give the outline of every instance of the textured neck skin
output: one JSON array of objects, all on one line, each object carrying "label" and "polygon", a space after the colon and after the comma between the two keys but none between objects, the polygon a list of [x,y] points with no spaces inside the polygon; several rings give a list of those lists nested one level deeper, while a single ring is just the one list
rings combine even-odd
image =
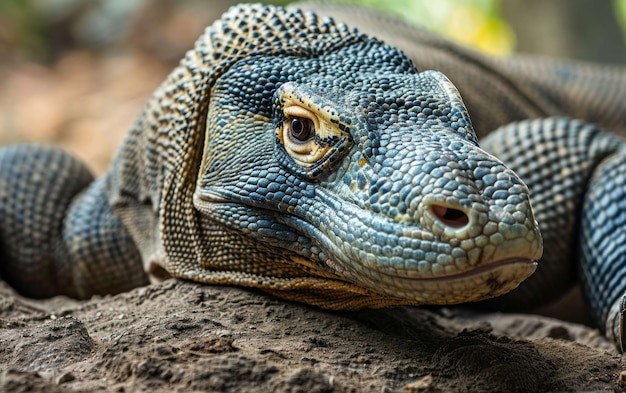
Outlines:
[{"label": "textured neck skin", "polygon": [[[448,303],[477,300],[510,291],[535,270],[531,262],[541,255],[541,241],[523,183],[499,161],[479,149],[469,117],[456,88],[438,72],[418,73],[403,53],[333,21],[297,11],[251,5],[234,8],[209,28],[148,103],[108,174],[109,200],[129,229],[142,254],[146,269],[204,282],[257,286],[281,296],[330,308],[380,307],[393,304]],[[308,143],[292,143],[282,130],[303,111],[315,122],[315,131]],[[157,232],[145,230],[153,224]]]}]

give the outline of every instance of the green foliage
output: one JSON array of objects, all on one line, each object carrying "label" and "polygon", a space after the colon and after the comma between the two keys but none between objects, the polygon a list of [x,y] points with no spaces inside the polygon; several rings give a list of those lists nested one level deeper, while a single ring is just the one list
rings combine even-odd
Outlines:
[{"label": "green foliage", "polygon": [[0,0],[0,40],[0,51],[3,45],[7,48],[18,48],[22,51],[30,54],[38,52],[41,50],[43,39],[41,35],[41,27],[39,23],[33,1],[29,0]]},{"label": "green foliage", "polygon": [[[499,6],[503,0],[327,0],[326,2],[358,4],[375,8],[398,16],[408,21],[428,28],[461,43],[492,54],[505,55],[512,52],[515,46],[515,37],[509,25],[502,17]],[[17,48],[24,53],[29,54],[40,52],[45,45],[46,38],[42,28],[42,5],[48,5],[45,13],[49,15],[51,7],[68,2],[63,0],[0,0],[0,41],[0,48]],[[616,18],[620,24],[626,41],[626,0],[612,0]],[[263,2],[279,5],[287,5],[295,0],[267,0]]]},{"label": "green foliage", "polygon": [[398,8],[391,10],[398,15],[412,22],[426,27],[442,34],[460,43],[471,46],[486,52],[498,55],[503,55],[512,52],[514,47],[514,35],[510,27],[501,17],[499,6],[500,0],[440,0],[436,1],[420,0],[392,2],[376,0],[369,0],[369,2],[377,3],[381,10],[388,4],[392,4]]},{"label": "green foliage", "polygon": [[618,21],[622,30],[624,37],[625,42],[626,40],[626,0],[614,0],[614,3],[613,1],[617,21]]},{"label": "green foliage", "polygon": [[[492,54],[504,55],[514,51],[514,35],[508,24],[501,17],[499,8],[500,0],[392,0],[335,0],[325,2],[353,4],[370,7],[393,14],[412,23],[420,25],[444,35],[458,42]],[[266,1],[270,3],[283,5],[291,1]]]},{"label": "green foliage", "polygon": [[[423,26],[439,33],[455,41],[495,55],[507,55],[515,50],[515,35],[508,23],[502,18],[500,7],[501,2],[514,0],[325,0],[329,3],[348,3],[371,7],[393,14],[413,23]],[[626,0],[613,0],[615,15],[621,26],[626,40]],[[292,2],[288,0],[276,0],[267,2],[282,5]]]}]

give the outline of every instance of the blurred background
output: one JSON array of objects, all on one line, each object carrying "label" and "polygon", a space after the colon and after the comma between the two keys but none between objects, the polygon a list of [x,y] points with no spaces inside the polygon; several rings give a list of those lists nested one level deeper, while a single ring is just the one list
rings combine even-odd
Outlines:
[{"label": "blurred background", "polygon": [[[230,6],[241,1],[210,0],[0,0],[0,144],[33,141],[54,144],[68,149],[86,161],[95,172],[102,173],[145,101],[207,26]],[[626,65],[626,0],[366,0],[333,2],[352,3],[377,8],[439,33],[455,41],[495,56],[505,56],[519,52]],[[266,1],[284,6],[291,1]]]}]

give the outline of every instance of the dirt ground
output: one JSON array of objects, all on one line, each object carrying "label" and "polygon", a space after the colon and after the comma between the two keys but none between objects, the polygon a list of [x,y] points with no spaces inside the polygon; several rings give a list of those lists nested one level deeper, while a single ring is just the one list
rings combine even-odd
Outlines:
[{"label": "dirt ground", "polygon": [[209,286],[170,280],[126,293],[80,302],[65,298],[37,301],[21,298],[5,285],[0,286],[0,391],[5,392],[325,392],[444,392],[622,391],[620,374],[624,369],[622,358],[591,328],[533,315],[461,315],[450,310],[430,310],[411,307],[346,313],[329,312],[276,299],[262,293],[231,287]]}]

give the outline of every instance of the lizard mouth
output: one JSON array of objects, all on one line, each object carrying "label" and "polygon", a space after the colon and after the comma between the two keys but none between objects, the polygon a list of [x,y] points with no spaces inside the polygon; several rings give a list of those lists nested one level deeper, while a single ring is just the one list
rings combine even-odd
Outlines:
[{"label": "lizard mouth", "polygon": [[[521,238],[506,240],[494,251],[469,262],[462,263],[457,267],[454,258],[447,262],[452,269],[433,269],[432,263],[420,258],[425,252],[419,246],[428,247],[449,259],[454,253],[454,247],[417,226],[396,223],[379,215],[365,217],[352,210],[341,217],[335,217],[334,222],[345,219],[347,228],[352,228],[353,232],[364,234],[366,247],[358,247],[347,237],[337,235],[336,231],[329,228],[333,222],[322,222],[316,225],[303,217],[239,203],[223,195],[196,195],[195,206],[215,218],[223,217],[226,225],[238,229],[238,225],[230,220],[236,210],[238,216],[255,217],[256,222],[271,222],[290,232],[290,236],[309,239],[309,247],[300,242],[294,250],[284,241],[284,235],[269,235],[261,236],[255,232],[248,233],[259,241],[291,250],[303,256],[304,263],[309,271],[317,271],[320,278],[339,279],[389,298],[401,299],[404,303],[419,304],[453,304],[477,301],[501,295],[515,288],[536,270],[537,264],[534,260],[537,252],[531,251],[533,243]],[[405,245],[402,249],[389,255],[384,243],[384,239],[391,239],[398,245]],[[308,255],[302,254],[302,246],[307,247]]]},{"label": "lizard mouth", "polygon": [[[383,273],[378,273],[384,278],[374,287],[367,283],[368,279],[362,282],[366,287],[373,288],[384,296],[390,296],[403,299],[411,299],[415,304],[448,305],[480,301],[503,295],[518,287],[520,283],[534,273],[537,267],[537,262],[526,258],[508,258],[477,267],[473,269],[460,273],[444,276],[420,278],[411,278]],[[380,282],[387,282],[387,285],[380,286]]]},{"label": "lizard mouth", "polygon": [[352,283],[385,296],[403,300],[405,304],[407,300],[413,304],[450,305],[484,300],[503,295],[516,288],[536,271],[538,264],[534,259],[524,256],[509,253],[507,257],[502,257],[491,261],[483,260],[477,265],[460,272],[433,276],[421,275],[418,271],[408,272],[404,270],[396,273],[387,269],[377,269],[373,266],[369,268],[345,254],[343,250],[317,229],[305,224],[305,233],[309,236],[313,236],[310,231],[315,232],[315,237],[324,249],[331,250],[332,257],[325,261],[326,265]]},{"label": "lizard mouth", "polygon": [[[467,271],[455,274],[435,277],[429,277],[413,279],[417,281],[436,282],[450,282],[459,280],[463,281],[491,273],[496,270],[509,269],[518,269],[520,268],[536,270],[537,262],[527,258],[506,258],[508,259],[500,260],[482,265]],[[400,278],[401,276],[382,272],[381,275]]]},{"label": "lizard mouth", "polygon": [[[535,272],[537,267],[537,262],[526,258],[508,258],[477,267],[468,271],[447,276],[424,278],[418,280],[423,292],[428,294],[428,304],[448,305],[485,300],[505,294],[516,288],[525,280]],[[393,280],[393,276],[388,276]]]}]

